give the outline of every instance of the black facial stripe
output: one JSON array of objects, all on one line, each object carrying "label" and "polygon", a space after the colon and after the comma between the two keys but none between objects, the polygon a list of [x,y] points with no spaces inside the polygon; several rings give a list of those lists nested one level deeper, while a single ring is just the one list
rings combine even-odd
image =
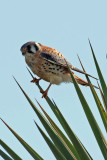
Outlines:
[{"label": "black facial stripe", "polygon": [[32,53],[35,53],[30,50],[28,50],[28,52],[34,54]]},{"label": "black facial stripe", "polygon": [[37,52],[39,49],[37,46],[38,45],[34,45],[34,46]]},{"label": "black facial stripe", "polygon": [[27,47],[29,53],[33,53],[31,50],[31,46],[29,44]]},{"label": "black facial stripe", "polygon": [[29,51],[31,48],[31,46],[29,45],[27,47]]}]

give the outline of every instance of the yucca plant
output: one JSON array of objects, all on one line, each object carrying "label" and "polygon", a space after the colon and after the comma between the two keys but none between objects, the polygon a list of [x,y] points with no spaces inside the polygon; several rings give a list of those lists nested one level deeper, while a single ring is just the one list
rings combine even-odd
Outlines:
[{"label": "yucca plant", "polygon": [[[56,117],[65,131],[67,135],[67,136],[63,133],[57,125],[45,111],[39,103],[37,100],[37,102],[42,111],[42,113],[31,100],[19,84],[15,78],[14,78],[19,87],[23,93],[30,104],[30,105],[39,118],[41,122],[46,130],[49,136],[49,137],[45,134],[38,124],[34,121],[35,124],[46,142],[57,160],[91,160],[93,159],[80,140],[73,131],[67,122],[59,109],[54,101],[51,101],[49,97],[46,98],[46,100]],[[92,130],[97,142],[100,149],[105,160],[107,160],[107,141],[104,136],[88,104],[83,94],[74,77],[68,66],[68,69],[71,75],[72,80],[76,90],[78,96],[86,116]],[[93,86],[90,81],[89,77],[86,75],[87,80],[88,82],[97,107],[106,131],[107,133],[107,87],[102,74],[96,58],[92,47],[90,41],[89,42],[90,46],[94,60],[99,79],[101,86],[101,88],[98,82],[98,84],[101,95],[103,101],[103,105],[100,99],[97,94]],[[14,135],[30,154],[35,160],[43,160],[43,158],[28,144],[3,120],[1,119],[3,122]],[[3,140],[0,140],[0,143],[3,148],[7,151],[10,156],[9,156],[4,152],[0,149],[0,153],[3,158],[7,160],[15,159],[16,160],[21,160],[20,156],[15,153]],[[81,65],[85,73],[85,70],[83,66],[79,57],[78,56]],[[42,89],[40,85],[36,84],[40,90],[41,89]],[[31,72],[28,70],[31,76],[34,78]]]}]

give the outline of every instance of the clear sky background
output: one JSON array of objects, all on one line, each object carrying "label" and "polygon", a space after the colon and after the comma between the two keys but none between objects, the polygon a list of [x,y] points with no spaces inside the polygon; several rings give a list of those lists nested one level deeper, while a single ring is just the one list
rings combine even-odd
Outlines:
[{"label": "clear sky background", "polygon": [[[42,128],[45,131],[42,125],[20,90],[12,77],[13,74],[15,77],[36,105],[35,98],[38,100],[43,107],[56,123],[60,126],[54,115],[45,101],[45,99],[42,99],[38,89],[35,85],[30,83],[31,77],[26,69],[26,63],[20,51],[20,47],[27,41],[36,41],[59,50],[67,59],[70,62],[75,66],[81,69],[77,56],[78,53],[87,72],[97,77],[97,75],[88,41],[88,37],[90,39],[103,74],[106,81],[107,81],[107,61],[106,57],[107,51],[107,1],[105,0],[100,1],[96,0],[92,0],[88,1],[84,0],[79,1],[67,0],[56,0],[52,1],[48,0],[20,0],[16,1],[12,0],[4,0],[0,2],[0,74],[1,72],[0,81],[0,116],[30,145],[46,160],[56,160],[38,130],[33,121],[33,118]],[[82,142],[93,158],[95,160],[103,160],[103,158],[87,120],[73,85],[74,84],[62,84],[59,86],[53,85],[49,91],[49,97],[54,99],[70,126]],[[21,156],[23,160],[31,160],[33,159],[29,154],[7,128],[0,121],[0,137],[15,151]],[[80,86],[89,104],[91,109],[97,120],[106,138],[107,138],[105,131],[96,106],[89,88]],[[48,83],[41,80],[40,85],[46,90]],[[81,77],[85,79],[85,75],[77,74]],[[92,80],[92,84],[96,84],[96,80]]]}]

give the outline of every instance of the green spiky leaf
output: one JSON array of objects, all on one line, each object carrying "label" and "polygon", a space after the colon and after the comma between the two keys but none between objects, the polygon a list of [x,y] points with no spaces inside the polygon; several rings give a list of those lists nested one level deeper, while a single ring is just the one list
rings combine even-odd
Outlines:
[{"label": "green spiky leaf", "polygon": [[7,123],[0,118],[2,121],[13,134],[19,141],[30,154],[35,160],[43,160],[43,158],[34,150],[19,136]]},{"label": "green spiky leaf", "polygon": [[91,111],[89,106],[84,96],[83,95],[82,91],[81,91],[79,86],[76,81],[68,65],[68,69],[72,79],[74,85],[78,96],[81,103],[86,116],[91,127],[97,141],[104,157],[106,160],[107,158],[107,143],[103,134],[101,131],[101,130],[97,122],[94,117],[94,116]]},{"label": "green spiky leaf", "polygon": [[12,160],[12,158],[11,158],[5,153],[0,149],[0,156],[5,160]]}]

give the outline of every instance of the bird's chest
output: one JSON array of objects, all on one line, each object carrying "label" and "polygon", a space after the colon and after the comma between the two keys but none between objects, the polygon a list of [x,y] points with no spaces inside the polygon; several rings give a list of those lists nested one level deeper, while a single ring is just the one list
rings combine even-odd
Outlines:
[{"label": "bird's chest", "polygon": [[40,67],[39,63],[38,59],[37,59],[33,56],[27,56],[26,55],[25,60],[27,64],[30,68],[34,74],[37,74],[38,70],[39,67],[40,69],[39,65]]},{"label": "bird's chest", "polygon": [[66,72],[64,67],[62,66],[60,66],[56,64],[50,62],[44,59],[38,58],[37,59],[34,57],[26,57],[25,59],[28,66],[29,66],[33,73],[45,80],[47,81],[51,81],[49,80],[52,79],[53,75],[55,77],[56,75],[56,77],[65,73]]}]

